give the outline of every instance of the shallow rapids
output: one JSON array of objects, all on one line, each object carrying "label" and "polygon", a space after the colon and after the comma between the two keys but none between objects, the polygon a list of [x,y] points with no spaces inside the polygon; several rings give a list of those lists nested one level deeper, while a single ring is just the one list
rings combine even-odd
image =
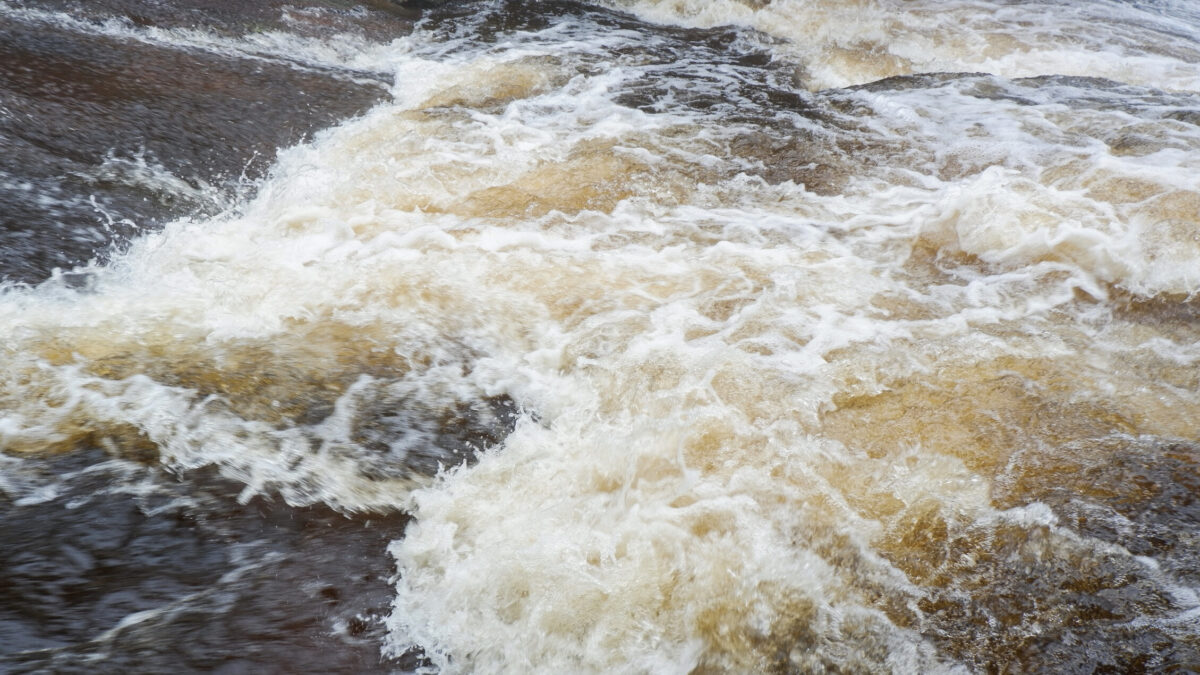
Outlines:
[{"label": "shallow rapids", "polygon": [[[332,75],[348,87],[390,82],[386,101],[279,152],[263,177],[160,227],[144,227],[85,264],[33,284],[6,282],[0,299],[0,442],[9,475],[0,485],[11,513],[55,498],[54,478],[28,478],[20,465],[97,449],[122,466],[158,466],[182,476],[215,472],[239,485],[241,502],[264,497],[361,519],[404,512],[412,521],[389,520],[395,591],[377,645],[393,668],[438,672],[1080,672],[1185,668],[1200,662],[1200,39],[1200,15],[1186,2],[773,2],[613,0],[605,4],[484,1],[399,9],[406,29],[386,36],[358,10],[286,7],[279,28],[243,33],[88,17],[77,9],[0,2],[4,21]],[[141,163],[161,192],[197,190],[164,165]]]}]

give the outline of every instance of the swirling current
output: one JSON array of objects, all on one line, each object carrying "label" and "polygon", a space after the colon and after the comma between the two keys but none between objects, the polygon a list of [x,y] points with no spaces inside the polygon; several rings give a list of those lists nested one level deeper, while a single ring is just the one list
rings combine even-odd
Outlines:
[{"label": "swirling current", "polygon": [[817,673],[1186,672],[1200,665],[1200,9],[1185,0],[424,0],[420,1],[0,0],[0,670],[7,672]]}]

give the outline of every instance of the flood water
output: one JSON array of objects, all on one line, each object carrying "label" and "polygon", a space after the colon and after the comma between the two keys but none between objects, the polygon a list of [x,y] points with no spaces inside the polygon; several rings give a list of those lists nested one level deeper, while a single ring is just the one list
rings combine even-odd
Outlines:
[{"label": "flood water", "polygon": [[0,672],[451,673],[1189,672],[1200,666],[1200,8],[1179,1],[453,0],[441,1],[0,0]]}]

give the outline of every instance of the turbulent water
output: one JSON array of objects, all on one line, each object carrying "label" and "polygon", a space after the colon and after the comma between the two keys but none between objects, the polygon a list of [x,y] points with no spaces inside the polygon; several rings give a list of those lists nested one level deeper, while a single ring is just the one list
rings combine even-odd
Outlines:
[{"label": "turbulent water", "polygon": [[148,672],[164,668],[248,672],[1146,672],[1200,668],[1200,20],[1191,1],[634,0],[219,4],[0,0],[0,272],[0,533],[0,667],[20,672]]}]

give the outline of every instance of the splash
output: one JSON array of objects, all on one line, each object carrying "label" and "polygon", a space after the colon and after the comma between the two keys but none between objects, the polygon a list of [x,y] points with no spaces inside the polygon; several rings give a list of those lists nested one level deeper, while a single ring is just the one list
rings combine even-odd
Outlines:
[{"label": "splash", "polygon": [[[1024,27],[1013,12],[860,3],[851,8],[781,2],[755,7],[731,4],[634,6],[641,14],[706,26],[734,20],[762,31],[654,27],[618,13],[563,2],[536,14],[495,2],[470,16],[434,14],[411,39],[390,45],[394,100],[283,153],[251,203],[211,220],[179,221],[137,240],[110,266],[88,268],[86,289],[56,279],[35,289],[9,289],[0,308],[5,346],[0,441],[10,453],[97,444],[187,469],[213,464],[256,491],[353,510],[405,509],[415,519],[389,549],[399,568],[387,650],[422,653],[441,672],[749,672],[780,671],[953,672],[984,668],[1049,669],[1096,663],[1164,665],[1152,645],[1172,643],[1184,661],[1199,650],[1192,536],[1198,428],[1195,217],[1197,212],[1194,39],[1163,44],[1161,23],[1102,4]],[[1064,35],[1099,15],[1116,17],[1085,36],[1118,48],[1062,71]],[[988,69],[993,75],[910,73]]]}]

